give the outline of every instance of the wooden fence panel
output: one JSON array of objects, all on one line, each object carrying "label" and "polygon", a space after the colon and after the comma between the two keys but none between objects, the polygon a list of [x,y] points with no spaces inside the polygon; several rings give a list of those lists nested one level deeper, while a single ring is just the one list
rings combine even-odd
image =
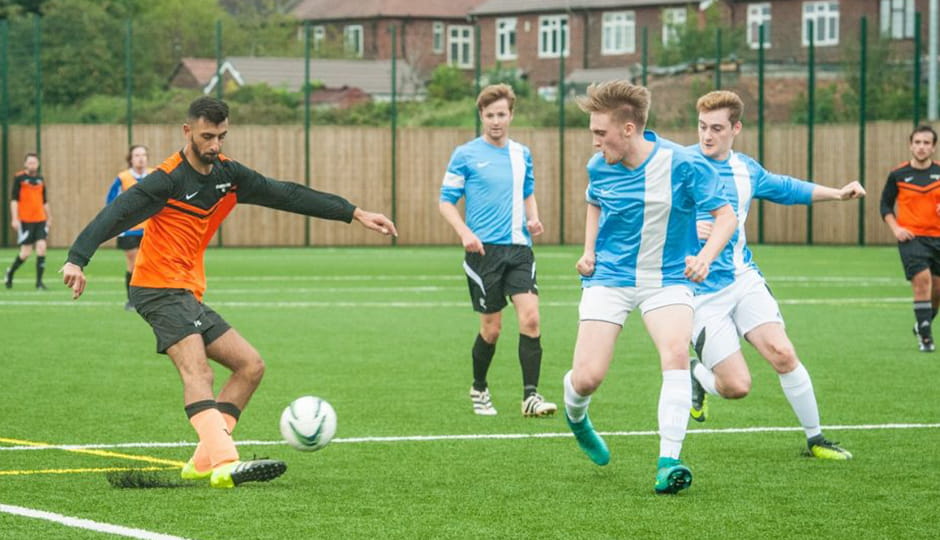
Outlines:
[{"label": "wooden fence panel", "polygon": [[[67,248],[81,229],[102,208],[106,192],[117,173],[126,166],[127,137],[125,126],[89,125],[52,125],[42,128],[42,170],[48,182],[53,221],[50,230],[50,246]],[[340,194],[362,208],[392,215],[391,134],[388,128],[333,127],[314,127],[311,136],[311,188]],[[453,245],[458,239],[439,214],[437,204],[441,180],[453,148],[473,138],[472,130],[451,128],[406,128],[398,131],[397,219],[403,245]],[[512,138],[531,148],[536,178],[536,194],[546,231],[535,243],[557,243],[562,240],[561,224],[564,219],[564,243],[578,244],[583,241],[586,178],[585,165],[594,152],[587,129],[570,129],[565,134],[564,187],[561,193],[558,129],[513,129]],[[225,142],[225,154],[272,178],[304,182],[303,129],[299,126],[234,126]],[[865,242],[869,244],[894,244],[894,239],[879,216],[880,196],[888,171],[909,158],[908,143],[910,123],[876,122],[868,124],[866,158]],[[305,243],[306,218],[268,209],[241,204],[223,226],[223,239],[226,246],[299,246]],[[818,127],[814,158],[815,180],[836,188],[858,177],[856,125]],[[769,171],[806,179],[806,128],[802,126],[773,126],[767,130],[765,165]],[[856,245],[858,237],[858,203],[825,203],[814,207],[814,242]],[[772,243],[803,243],[806,239],[806,208],[764,204],[765,241]],[[311,245],[388,245],[390,241],[358,226],[311,219]],[[134,126],[134,140],[148,146],[153,167],[185,145],[180,124]],[[10,127],[10,168],[7,178],[22,167],[23,154],[35,148],[35,133],[31,126]],[[750,126],[737,138],[736,149],[756,158],[756,130]],[[666,131],[659,134],[683,145],[696,142],[695,129]],[[753,205],[746,229],[750,242],[757,242],[758,204]]]}]

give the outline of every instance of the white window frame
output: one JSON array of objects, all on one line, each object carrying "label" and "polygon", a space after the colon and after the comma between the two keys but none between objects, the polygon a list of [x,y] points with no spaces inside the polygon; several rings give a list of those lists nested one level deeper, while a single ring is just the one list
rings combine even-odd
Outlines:
[{"label": "white window frame", "polygon": [[496,50],[496,60],[513,60],[517,58],[517,20],[514,16],[510,18],[498,18],[495,22]]},{"label": "white window frame", "polygon": [[763,3],[752,3],[747,5],[747,40],[748,44],[751,49],[756,49],[760,48],[760,25],[764,24],[765,29],[764,36],[764,49],[771,49],[771,38],[772,18],[771,14],[772,8],[770,2]]},{"label": "white window frame", "polygon": [[662,12],[662,45],[667,46],[679,39],[678,28],[683,27],[687,21],[687,8],[683,7],[677,8],[664,8]]},{"label": "white window frame", "polygon": [[834,46],[839,44],[839,29],[840,15],[839,2],[834,0],[803,1],[802,10],[802,46],[809,46],[808,23],[811,19],[814,24],[814,46]]},{"label": "white window frame", "polygon": [[615,12],[603,12],[602,18],[601,55],[609,55],[630,54],[636,52],[636,17],[634,11],[617,11]]},{"label": "white window frame", "polygon": [[445,51],[445,23],[438,21],[432,22],[432,52],[435,54],[443,54]]},{"label": "white window frame", "polygon": [[346,25],[343,30],[344,42],[344,50],[348,55],[352,55],[358,58],[362,58],[364,54],[364,40],[363,25]]},{"label": "white window frame", "polygon": [[473,26],[467,25],[449,25],[447,28],[448,41],[447,48],[447,62],[460,68],[470,68],[474,67],[474,39]]},{"label": "white window frame", "polygon": [[894,39],[913,39],[915,34],[915,0],[881,0],[880,5],[880,25],[882,35]]},{"label": "white window frame", "polygon": [[568,15],[552,15],[548,16],[539,16],[538,58],[558,58],[563,54],[567,57],[570,53],[570,36]]},{"label": "white window frame", "polygon": [[317,25],[312,27],[311,32],[311,46],[313,51],[320,52],[324,42],[326,38],[326,28],[322,25]]}]

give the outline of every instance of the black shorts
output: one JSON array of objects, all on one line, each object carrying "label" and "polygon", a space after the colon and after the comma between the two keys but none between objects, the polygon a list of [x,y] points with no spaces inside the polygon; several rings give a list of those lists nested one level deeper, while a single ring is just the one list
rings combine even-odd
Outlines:
[{"label": "black shorts", "polygon": [[45,221],[40,222],[20,222],[17,241],[18,245],[31,245],[40,240],[45,240],[47,237],[47,225]]},{"label": "black shorts", "polygon": [[117,236],[117,247],[122,250],[126,251],[134,249],[138,249],[141,243],[142,235],[130,235],[126,236]]},{"label": "black shorts", "polygon": [[466,253],[464,264],[473,310],[482,313],[495,313],[501,311],[507,304],[507,297],[523,293],[538,293],[536,279],[536,266],[532,249],[522,245],[500,245],[484,244],[486,254]]},{"label": "black shorts", "polygon": [[916,236],[911,240],[897,244],[906,279],[910,280],[917,274],[929,268],[932,275],[940,277],[940,237]]},{"label": "black shorts", "polygon": [[131,285],[129,298],[136,310],[152,328],[157,340],[157,353],[165,354],[168,348],[191,334],[201,334],[206,345],[210,344],[232,327],[219,315],[206,305],[198,301],[191,291],[184,289],[135,287]]}]

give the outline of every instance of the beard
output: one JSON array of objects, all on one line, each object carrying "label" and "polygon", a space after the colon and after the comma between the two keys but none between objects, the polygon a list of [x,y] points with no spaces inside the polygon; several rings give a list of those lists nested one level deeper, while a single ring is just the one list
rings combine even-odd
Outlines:
[{"label": "beard", "polygon": [[218,152],[208,152],[204,153],[200,151],[194,147],[194,152],[199,160],[206,165],[212,165],[218,156]]}]

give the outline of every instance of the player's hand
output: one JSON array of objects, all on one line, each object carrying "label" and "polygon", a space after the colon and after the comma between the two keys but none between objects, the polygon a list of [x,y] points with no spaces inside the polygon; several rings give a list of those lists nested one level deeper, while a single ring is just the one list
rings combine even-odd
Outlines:
[{"label": "player's hand", "polygon": [[72,289],[73,293],[73,300],[78,299],[84,291],[86,284],[86,279],[80,266],[67,262],[59,271],[59,273],[63,274],[63,281],[65,285]]},{"label": "player's hand", "polygon": [[19,231],[21,223],[20,222],[17,218],[12,218],[11,221],[11,227],[15,230]]},{"label": "player's hand", "polygon": [[397,229],[392,221],[382,214],[370,212],[357,208],[354,212],[353,217],[367,228],[378,232],[384,235],[398,236]]},{"label": "player's hand", "polygon": [[709,273],[709,263],[698,255],[686,256],[685,260],[686,264],[686,268],[684,274],[687,278],[694,282],[699,283],[705,280]]},{"label": "player's hand", "polygon": [[898,226],[892,231],[899,242],[906,242],[914,239],[915,235],[905,228]]},{"label": "player's hand", "polygon": [[544,227],[542,223],[539,219],[527,220],[527,228],[532,236],[538,236],[544,232]]},{"label": "player's hand", "polygon": [[862,185],[858,181],[854,181],[840,188],[840,200],[860,199],[866,195],[866,191]]},{"label": "player's hand", "polygon": [[483,244],[477,236],[473,232],[469,232],[466,234],[461,236],[461,239],[464,250],[469,253],[478,253],[481,255],[485,255],[485,250]]},{"label": "player's hand", "polygon": [[583,254],[576,263],[576,269],[581,276],[588,277],[594,274],[596,258],[594,254]]},{"label": "player's hand", "polygon": [[713,226],[713,222],[704,220],[702,221],[696,221],[696,229],[698,238],[703,241],[707,240],[710,236],[712,231]]},{"label": "player's hand", "polygon": [[935,211],[938,216],[940,216],[940,203],[938,203],[935,209]]}]

